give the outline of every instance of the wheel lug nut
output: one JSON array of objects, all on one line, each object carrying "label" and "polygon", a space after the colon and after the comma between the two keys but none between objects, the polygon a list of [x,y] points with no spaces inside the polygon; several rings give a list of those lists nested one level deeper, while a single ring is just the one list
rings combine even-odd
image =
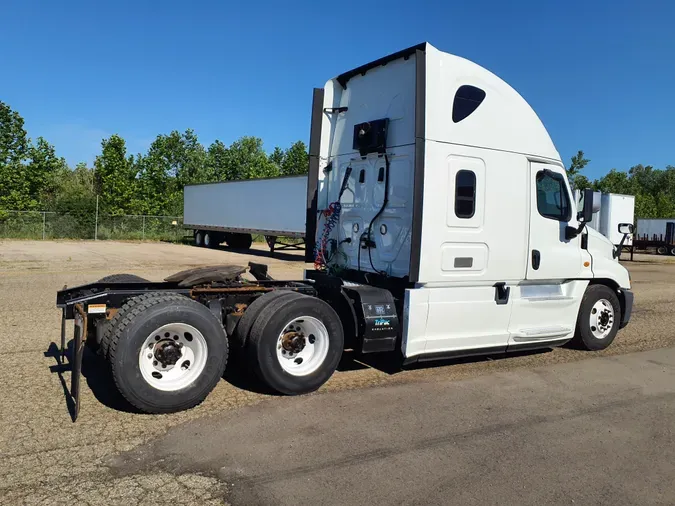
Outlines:
[{"label": "wheel lug nut", "polygon": [[147,358],[150,359],[152,359],[152,354],[150,354],[152,353],[148,354]]},{"label": "wheel lug nut", "polygon": [[157,366],[158,364],[158,363],[155,359],[153,362],[153,366]]}]

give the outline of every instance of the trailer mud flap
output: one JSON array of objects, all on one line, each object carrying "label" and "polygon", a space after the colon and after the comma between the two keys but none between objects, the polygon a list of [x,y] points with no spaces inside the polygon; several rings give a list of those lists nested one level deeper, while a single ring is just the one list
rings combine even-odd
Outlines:
[{"label": "trailer mud flap", "polygon": [[71,375],[71,395],[74,406],[72,418],[75,422],[79,414],[80,406],[80,384],[83,355],[86,337],[87,325],[87,315],[81,304],[74,305],[74,333]]}]

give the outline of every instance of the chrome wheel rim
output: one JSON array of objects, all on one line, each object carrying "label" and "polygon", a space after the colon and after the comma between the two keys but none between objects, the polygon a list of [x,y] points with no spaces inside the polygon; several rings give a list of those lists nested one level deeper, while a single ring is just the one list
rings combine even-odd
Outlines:
[{"label": "chrome wheel rim", "polygon": [[208,349],[206,341],[202,333],[193,326],[183,323],[170,323],[157,329],[146,338],[140,350],[139,357],[139,366],[143,379],[152,387],[162,391],[174,391],[182,389],[193,383],[202,373],[206,364]]},{"label": "chrome wheel rim", "polygon": [[292,376],[306,376],[315,372],[322,365],[326,358],[329,350],[329,336],[325,325],[318,319],[306,316],[302,316],[289,321],[284,327],[277,340],[276,351],[277,359],[283,370]]},{"label": "chrome wheel rim", "polygon": [[590,329],[594,337],[598,339],[604,339],[609,335],[613,327],[615,318],[614,308],[608,300],[604,299],[600,299],[592,306],[590,314]]}]

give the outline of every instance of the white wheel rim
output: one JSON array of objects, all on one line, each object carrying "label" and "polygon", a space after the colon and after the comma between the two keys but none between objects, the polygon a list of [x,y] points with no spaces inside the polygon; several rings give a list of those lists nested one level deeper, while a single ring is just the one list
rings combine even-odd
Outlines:
[{"label": "white wheel rim", "polygon": [[183,323],[170,323],[159,328],[149,335],[144,342],[139,354],[139,366],[143,379],[152,387],[162,391],[175,391],[185,388],[195,381],[202,373],[206,364],[208,348],[203,334],[193,326]]},{"label": "white wheel rim", "polygon": [[609,335],[613,327],[615,318],[614,309],[611,303],[605,299],[600,299],[592,306],[590,314],[590,328],[594,337],[598,339],[604,339]]},{"label": "white wheel rim", "polygon": [[210,246],[210,234],[206,233],[204,237],[204,243],[206,247]]},{"label": "white wheel rim", "polygon": [[202,237],[201,233],[197,233],[195,237],[195,241],[197,245],[200,245],[202,242]]},{"label": "white wheel rim", "polygon": [[277,341],[277,358],[283,370],[292,376],[306,376],[313,373],[322,365],[326,358],[329,350],[329,338],[327,329],[321,321],[313,317],[303,316],[289,321],[283,328]]}]

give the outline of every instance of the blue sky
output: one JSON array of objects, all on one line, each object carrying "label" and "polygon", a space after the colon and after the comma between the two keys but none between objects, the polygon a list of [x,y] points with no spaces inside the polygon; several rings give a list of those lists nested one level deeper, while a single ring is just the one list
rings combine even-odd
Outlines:
[{"label": "blue sky", "polygon": [[117,132],[125,138],[131,152],[145,151],[157,134],[192,127],[206,146],[217,138],[228,144],[243,134],[261,136],[268,151],[276,145],[286,147],[297,139],[308,140],[311,90],[339,73],[426,39],[442,50],[474,60],[509,82],[529,101],[544,122],[565,162],[580,148],[592,159],[585,174],[596,178],[611,168],[625,169],[640,162],[660,167],[675,163],[675,37],[673,31],[675,1],[548,1],[358,1],[326,2],[305,0],[281,2],[175,1],[51,1],[5,0],[0,7],[0,99],[21,113],[31,138],[44,135],[71,164],[81,161],[92,162],[103,138]]}]

